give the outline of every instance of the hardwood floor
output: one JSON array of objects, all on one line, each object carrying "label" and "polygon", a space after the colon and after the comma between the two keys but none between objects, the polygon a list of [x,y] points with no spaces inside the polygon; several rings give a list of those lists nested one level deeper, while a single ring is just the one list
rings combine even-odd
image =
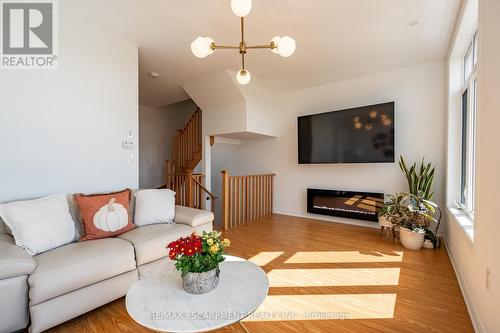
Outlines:
[{"label": "hardwood floor", "polygon": [[[274,214],[273,216],[225,232],[225,236],[231,240],[230,254],[249,259],[261,265],[268,274],[271,286],[268,298],[256,314],[262,314],[244,322],[251,333],[262,332],[322,332],[474,332],[453,268],[445,249],[414,251],[406,250],[398,244],[380,236],[377,229],[366,228]],[[124,307],[124,297],[116,301],[54,328],[49,332],[149,332],[129,318]],[[244,332],[240,325],[233,325],[215,332]]]}]

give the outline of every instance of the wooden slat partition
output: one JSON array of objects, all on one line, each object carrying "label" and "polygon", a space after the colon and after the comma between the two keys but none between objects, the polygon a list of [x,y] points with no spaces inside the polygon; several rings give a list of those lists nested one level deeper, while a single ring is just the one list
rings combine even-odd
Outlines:
[{"label": "wooden slat partition", "polygon": [[245,176],[231,176],[225,169],[222,173],[221,219],[224,230],[235,227],[272,214],[273,204],[273,181],[275,174],[243,175]]}]

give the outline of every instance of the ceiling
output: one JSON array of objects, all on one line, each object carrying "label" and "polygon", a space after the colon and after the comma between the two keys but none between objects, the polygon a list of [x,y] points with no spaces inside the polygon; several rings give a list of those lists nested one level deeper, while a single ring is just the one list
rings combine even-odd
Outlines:
[{"label": "ceiling", "polygon": [[[266,50],[250,50],[246,57],[247,68],[252,73],[252,81],[277,93],[303,89],[324,84],[434,60],[444,59],[460,5],[460,0],[253,0],[253,10],[246,19],[246,39],[249,44],[265,44],[275,35],[290,35],[297,41],[297,52],[291,58],[282,58]],[[64,2],[63,10],[70,10],[97,28],[108,30],[139,46],[140,64],[140,104],[157,107],[180,101],[189,98],[181,86],[187,82],[228,69],[236,71],[240,65],[240,57],[235,50],[219,50],[213,55],[204,59],[195,58],[190,51],[190,43],[199,35],[212,37],[218,44],[237,44],[239,40],[239,19],[232,13],[229,0],[73,0]],[[155,79],[149,78],[147,72],[159,72],[160,77]],[[413,19],[420,22],[411,28],[407,23]]]}]

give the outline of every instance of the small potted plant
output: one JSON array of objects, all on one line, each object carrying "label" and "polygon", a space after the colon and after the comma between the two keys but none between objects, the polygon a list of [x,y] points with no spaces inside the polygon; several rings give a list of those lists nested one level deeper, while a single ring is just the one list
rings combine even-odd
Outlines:
[{"label": "small potted plant", "polygon": [[430,200],[426,200],[419,196],[409,193],[400,193],[389,197],[389,200],[380,211],[380,216],[384,217],[393,224],[393,226],[399,230],[400,240],[401,244],[406,248],[413,250],[418,250],[422,248],[426,235],[435,245],[436,239],[435,234],[430,228],[432,222],[436,222],[439,226],[439,221],[434,218],[438,206]]},{"label": "small potted plant", "polygon": [[182,284],[185,291],[194,294],[204,294],[216,288],[218,284],[220,272],[219,264],[224,261],[223,253],[226,248],[230,246],[230,241],[227,239],[220,240],[221,233],[216,231],[204,232],[201,236],[194,233],[187,237],[182,237],[177,240],[170,243],[166,246],[169,250],[169,258],[174,261],[176,269],[181,272],[182,280]]}]

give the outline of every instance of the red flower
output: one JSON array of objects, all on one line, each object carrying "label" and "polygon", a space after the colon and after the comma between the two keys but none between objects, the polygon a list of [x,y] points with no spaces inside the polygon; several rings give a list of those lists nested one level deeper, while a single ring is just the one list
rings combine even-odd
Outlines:
[{"label": "red flower", "polygon": [[182,237],[175,241],[168,243],[167,247],[169,250],[169,257],[171,260],[175,260],[179,254],[180,255],[193,256],[194,254],[202,252],[202,238],[193,233],[186,237]]}]

